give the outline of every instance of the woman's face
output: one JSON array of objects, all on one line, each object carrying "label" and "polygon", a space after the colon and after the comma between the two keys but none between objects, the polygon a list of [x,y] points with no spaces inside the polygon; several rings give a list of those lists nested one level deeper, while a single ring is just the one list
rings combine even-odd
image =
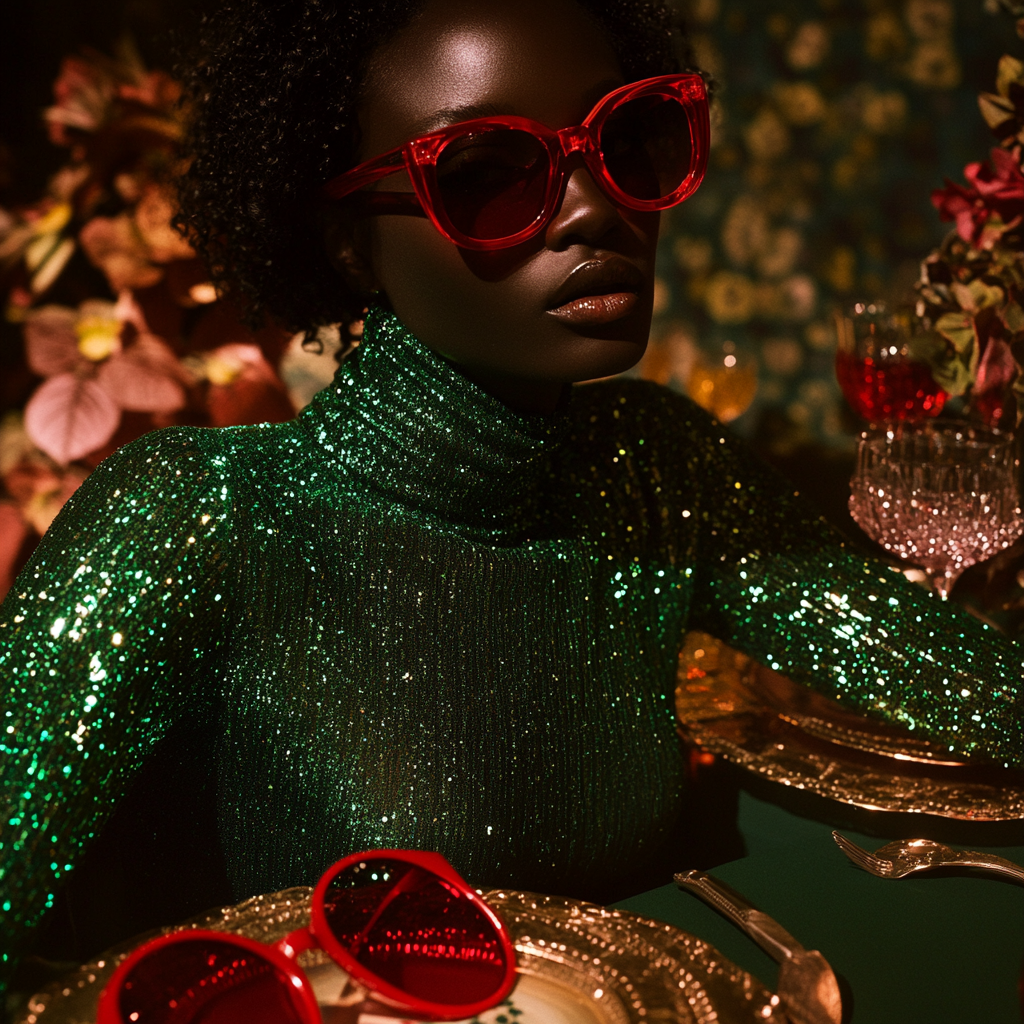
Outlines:
[{"label": "woman's face", "polygon": [[[362,249],[375,285],[385,292],[396,314],[421,340],[507,404],[524,412],[553,409],[566,383],[615,374],[635,364],[644,352],[650,325],[658,215],[619,209],[599,190],[578,156],[573,157],[561,207],[546,229],[522,245],[485,253],[462,249],[445,239],[425,217],[398,214],[374,216],[365,223]],[[359,119],[362,135],[359,157],[362,161],[447,124],[489,114],[517,114],[557,129],[579,124],[601,96],[624,82],[617,58],[599,26],[572,0],[429,0],[420,16],[375,54],[369,69]],[[405,175],[386,179],[380,187],[394,191],[411,187]],[[601,302],[569,301],[607,293],[618,298]]]}]

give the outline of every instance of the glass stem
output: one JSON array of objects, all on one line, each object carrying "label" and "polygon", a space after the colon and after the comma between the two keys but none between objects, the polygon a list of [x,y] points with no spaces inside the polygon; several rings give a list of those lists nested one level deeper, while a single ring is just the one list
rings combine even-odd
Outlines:
[{"label": "glass stem", "polygon": [[943,601],[948,600],[949,594],[955,583],[962,571],[952,570],[947,570],[942,572],[936,573],[931,576],[931,581],[933,588]]}]

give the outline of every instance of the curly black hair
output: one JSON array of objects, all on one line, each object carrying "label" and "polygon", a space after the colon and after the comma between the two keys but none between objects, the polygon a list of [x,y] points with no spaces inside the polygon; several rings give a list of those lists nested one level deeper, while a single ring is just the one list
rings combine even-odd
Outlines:
[{"label": "curly black hair", "polygon": [[[180,183],[180,226],[187,232],[219,285],[242,306],[254,324],[269,316],[289,329],[312,336],[320,326],[339,323],[345,327],[360,319],[370,298],[340,276],[327,258],[321,227],[310,208],[318,186],[355,165],[356,105],[371,55],[412,19],[426,0],[224,0],[219,10],[203,17],[190,52],[179,67],[192,115],[187,149],[192,162]],[[684,30],[663,0],[578,0],[607,32],[628,81],[669,73],[689,64]]]}]

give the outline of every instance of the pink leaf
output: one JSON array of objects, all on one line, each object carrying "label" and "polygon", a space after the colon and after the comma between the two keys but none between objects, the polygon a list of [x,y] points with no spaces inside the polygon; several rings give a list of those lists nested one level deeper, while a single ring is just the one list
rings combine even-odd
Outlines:
[{"label": "pink leaf", "polygon": [[50,377],[74,370],[81,360],[77,345],[78,340],[75,329],[77,314],[73,309],[54,305],[47,305],[32,311],[26,317],[25,328],[26,354],[28,363],[33,372],[45,377]]},{"label": "pink leaf", "polygon": [[66,373],[51,378],[42,384],[27,402],[24,417],[25,429],[32,441],[43,451],[61,464],[80,458],[105,444],[115,432],[120,421],[120,409],[96,380]]},{"label": "pink leaf", "polygon": [[129,215],[124,213],[115,218],[95,217],[82,228],[79,234],[79,241],[90,261],[106,275],[112,289],[117,293],[126,288],[145,288],[157,283],[164,272],[150,262],[147,248]]},{"label": "pink leaf", "polygon": [[14,581],[17,557],[28,534],[29,528],[18,507],[14,502],[0,502],[0,602],[7,593]]},{"label": "pink leaf", "polygon": [[135,211],[135,225],[148,248],[150,258],[155,264],[195,258],[196,254],[190,245],[171,224],[176,209],[168,189],[155,185],[148,185],[144,191]]},{"label": "pink leaf", "polygon": [[978,365],[971,401],[973,411],[991,426],[999,426],[1004,413],[1009,386],[1017,375],[1017,366],[1008,344],[1000,338],[989,338]]},{"label": "pink leaf", "polygon": [[990,338],[979,361],[974,388],[975,396],[994,390],[1001,390],[1009,385],[1017,374],[1017,367],[1009,346],[1000,338]]},{"label": "pink leaf", "polygon": [[181,383],[181,368],[172,350],[155,335],[141,334],[130,347],[110,358],[99,370],[98,381],[114,401],[123,409],[136,412],[172,412],[184,407],[186,395]]},{"label": "pink leaf", "polygon": [[294,410],[284,385],[257,345],[230,344],[222,346],[210,354],[207,367],[217,367],[217,371],[210,373],[211,385],[208,396],[208,405],[212,423],[219,426],[287,421],[295,416]]}]

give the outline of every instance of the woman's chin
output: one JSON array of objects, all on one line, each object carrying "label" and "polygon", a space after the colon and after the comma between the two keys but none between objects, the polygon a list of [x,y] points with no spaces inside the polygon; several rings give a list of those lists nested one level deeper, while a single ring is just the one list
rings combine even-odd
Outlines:
[{"label": "woman's chin", "polygon": [[626,338],[579,338],[568,355],[566,371],[558,377],[568,382],[580,383],[607,378],[620,374],[632,368],[642,359],[647,347],[647,335],[641,340]]}]

